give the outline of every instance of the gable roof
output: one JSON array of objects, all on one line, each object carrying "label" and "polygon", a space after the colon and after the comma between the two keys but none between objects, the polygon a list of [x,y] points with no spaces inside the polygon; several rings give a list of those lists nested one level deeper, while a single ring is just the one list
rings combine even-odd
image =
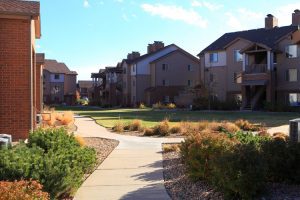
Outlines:
[{"label": "gable roof", "polygon": [[149,63],[152,63],[150,64],[158,62],[160,60],[173,54],[177,52],[181,53],[189,57],[195,61],[198,62],[200,62],[199,59],[194,56],[186,51],[180,48],[167,54],[158,58],[155,60]]},{"label": "gable roof", "polygon": [[70,71],[68,67],[64,64],[66,63],[60,63],[55,60],[51,60],[47,59],[45,60],[44,69],[50,72],[51,73],[66,74],[73,75],[77,75],[77,72],[75,71]]},{"label": "gable roof", "polygon": [[148,53],[136,58],[131,60],[129,59],[124,59],[123,61],[127,63],[127,64],[131,64],[136,63],[153,55],[166,49],[172,46],[179,48],[178,46],[174,44],[172,44],[165,46],[165,47],[158,50],[154,52]]},{"label": "gable roof", "polygon": [[78,80],[78,84],[79,88],[89,88],[93,87],[93,81],[87,80]]},{"label": "gable roof", "polygon": [[198,56],[199,56],[205,52],[212,51],[224,50],[228,44],[235,40],[235,39],[240,38],[251,41],[251,42],[256,43],[262,44],[272,49],[274,49],[275,48],[278,41],[285,36],[298,30],[300,30],[298,26],[289,25],[291,26],[276,27],[272,29],[268,29],[262,28],[236,32],[226,33],[219,38],[199,53]]},{"label": "gable roof", "polygon": [[16,0],[0,0],[0,13],[3,14],[15,14],[20,15],[39,16],[40,14],[40,2],[36,1],[32,1]]}]

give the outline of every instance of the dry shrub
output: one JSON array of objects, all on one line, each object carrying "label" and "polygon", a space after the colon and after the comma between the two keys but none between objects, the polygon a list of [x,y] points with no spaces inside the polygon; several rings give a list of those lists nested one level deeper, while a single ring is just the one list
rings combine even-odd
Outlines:
[{"label": "dry shrub", "polygon": [[51,112],[50,114],[49,112],[50,119],[47,121],[46,121],[49,126],[54,126],[56,121],[56,113],[55,112]]},{"label": "dry shrub", "polygon": [[85,142],[84,138],[83,138],[80,136],[76,135],[75,138],[77,142],[78,142],[81,147],[84,146],[86,146],[86,142]]},{"label": "dry shrub", "polygon": [[231,133],[237,133],[235,132],[240,131],[240,129],[236,124],[229,122],[224,122],[221,124],[222,128]]},{"label": "dry shrub", "polygon": [[120,133],[124,132],[124,126],[123,122],[119,121],[118,121],[113,128],[112,128],[114,132]]},{"label": "dry shrub", "polygon": [[179,152],[180,151],[180,147],[179,144],[164,144],[163,147],[163,152],[167,153],[168,152]]},{"label": "dry shrub", "polygon": [[169,109],[175,109],[176,107],[177,106],[173,103],[170,103],[166,105],[166,108]]},{"label": "dry shrub", "polygon": [[142,126],[142,124],[141,120],[136,119],[134,120],[130,123],[130,127],[129,130],[132,131],[140,131]]},{"label": "dry shrub", "polygon": [[65,125],[69,125],[74,122],[74,116],[73,112],[69,111],[67,111],[63,113],[63,117],[61,121],[62,124]]},{"label": "dry shrub", "polygon": [[261,137],[270,137],[271,135],[266,131],[268,130],[264,130],[260,131],[257,135]]},{"label": "dry shrub", "polygon": [[205,120],[203,121],[198,122],[197,127],[198,125],[198,130],[201,131],[208,128],[209,122],[210,121]]},{"label": "dry shrub", "polygon": [[169,135],[169,129],[170,127],[169,122],[166,118],[165,120],[161,121],[159,124],[154,127],[154,134],[156,135],[165,136]]},{"label": "dry shrub", "polygon": [[275,140],[280,140],[287,141],[288,139],[288,137],[285,133],[281,132],[277,132],[273,134],[272,138]]},{"label": "dry shrub", "polygon": [[63,120],[64,114],[62,113],[56,113],[55,118],[57,119],[55,120],[62,121]]},{"label": "dry shrub", "polygon": [[180,125],[173,125],[175,126],[171,127],[170,132],[170,133],[174,134],[183,132],[182,131],[182,129]]},{"label": "dry shrub", "polygon": [[222,123],[216,122],[217,121],[213,121],[209,123],[207,129],[209,129],[209,130],[217,132],[220,131],[221,127],[222,127]]},{"label": "dry shrub", "polygon": [[139,108],[140,109],[146,109],[147,108],[144,103],[140,103]]},{"label": "dry shrub", "polygon": [[184,135],[188,135],[194,133],[198,131],[197,128],[197,126],[190,122],[182,121],[181,123],[180,121],[181,133]]},{"label": "dry shrub", "polygon": [[144,131],[144,136],[154,136],[155,135],[154,130],[150,128],[146,128]]},{"label": "dry shrub", "polygon": [[37,199],[42,200],[46,200],[50,199],[50,197],[48,193],[42,191],[43,187],[41,184],[36,181],[31,181],[19,180],[21,181],[8,182],[4,181],[0,181],[0,200],[18,200],[16,199],[25,200],[32,200]]},{"label": "dry shrub", "polygon": [[261,128],[251,123],[247,120],[240,119],[236,121],[235,120],[235,124],[241,129],[247,131],[259,131],[260,129]]},{"label": "dry shrub", "polygon": [[166,107],[160,102],[153,104],[153,109],[163,109]]}]

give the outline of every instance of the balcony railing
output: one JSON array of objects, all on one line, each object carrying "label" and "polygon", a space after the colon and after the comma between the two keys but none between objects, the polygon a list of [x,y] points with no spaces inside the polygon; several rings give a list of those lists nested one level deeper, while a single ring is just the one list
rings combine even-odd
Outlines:
[{"label": "balcony railing", "polygon": [[251,65],[247,65],[245,71],[246,74],[250,74],[261,73],[266,73],[267,71],[267,64],[253,64]]}]

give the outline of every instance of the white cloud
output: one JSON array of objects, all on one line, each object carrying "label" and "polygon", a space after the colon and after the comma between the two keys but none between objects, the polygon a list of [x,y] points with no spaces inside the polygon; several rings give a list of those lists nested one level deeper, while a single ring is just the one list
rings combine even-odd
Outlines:
[{"label": "white cloud", "polygon": [[84,0],[83,5],[85,8],[91,7],[90,6],[89,1],[88,0]]},{"label": "white cloud", "polygon": [[197,26],[201,28],[206,28],[208,23],[205,19],[192,9],[188,10],[178,6],[174,5],[169,5],[157,4],[153,5],[149,4],[142,4],[141,6],[144,11],[149,13],[152,15],[156,16],[160,16],[161,18],[184,22],[191,25]]},{"label": "white cloud", "polygon": [[241,30],[243,28],[241,23],[237,17],[233,14],[230,12],[228,12],[224,14],[228,17],[227,24],[229,27],[235,30]]},{"label": "white cloud", "polygon": [[252,11],[245,8],[239,8],[238,10],[238,14],[239,13],[241,17],[249,19],[262,19],[264,18],[264,14],[257,12]]},{"label": "white cloud", "polygon": [[202,3],[204,7],[208,8],[209,10],[214,11],[215,11],[220,9],[224,6],[220,4],[215,4],[205,1]]},{"label": "white cloud", "polygon": [[202,3],[200,1],[194,0],[191,2],[191,5],[194,7],[201,7],[202,5]]},{"label": "white cloud", "polygon": [[293,13],[295,9],[300,9],[300,1],[298,4],[298,2],[296,3],[286,4],[282,6],[278,6],[274,13],[270,13],[272,14],[276,17],[278,18],[279,24],[280,26],[287,25],[291,25],[292,21],[292,13]]}]

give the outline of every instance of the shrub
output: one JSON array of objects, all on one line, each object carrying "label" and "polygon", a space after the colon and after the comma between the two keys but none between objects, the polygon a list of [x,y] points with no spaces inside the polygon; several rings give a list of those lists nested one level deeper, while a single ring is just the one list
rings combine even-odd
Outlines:
[{"label": "shrub", "polygon": [[203,131],[203,130],[208,128],[210,122],[205,120],[206,121],[202,121],[198,122],[197,126],[198,124],[198,131]]},{"label": "shrub", "polygon": [[166,119],[162,121],[157,125],[153,128],[153,130],[155,135],[165,136],[169,135],[169,126],[170,128],[169,121]]},{"label": "shrub", "polygon": [[171,128],[169,132],[173,134],[180,133],[182,132],[182,130],[181,126],[177,125],[175,125],[172,127]]},{"label": "shrub", "polygon": [[170,152],[179,152],[180,150],[179,144],[164,144],[163,147],[163,152],[167,152],[165,153]]},{"label": "shrub", "polygon": [[230,151],[226,151],[220,156],[215,159],[214,166],[212,172],[211,182],[216,186],[223,191],[225,198],[232,199],[252,199],[256,197],[263,191],[265,184],[266,177],[267,171],[267,164],[262,157],[260,152],[255,145],[251,144],[239,144],[235,146]]},{"label": "shrub", "polygon": [[59,121],[62,121],[64,116],[63,113],[55,113],[55,119]]},{"label": "shrub", "polygon": [[81,147],[84,146],[86,146],[86,143],[84,139],[80,136],[76,135],[75,138],[77,142],[78,142]]},{"label": "shrub", "polygon": [[140,102],[139,109],[145,109],[148,108],[144,105],[146,104],[141,103]]},{"label": "shrub", "polygon": [[32,200],[36,199],[41,200],[46,200],[50,199],[49,194],[45,192],[42,191],[43,186],[36,181],[28,181],[22,180],[20,181],[9,182],[5,181],[0,181],[0,200],[14,200],[18,199],[27,200]]},{"label": "shrub", "polygon": [[235,124],[241,129],[245,131],[259,131],[260,129],[261,128],[251,123],[247,120],[240,119],[240,120],[235,121]]},{"label": "shrub", "polygon": [[173,103],[170,103],[166,105],[166,108],[169,109],[175,109],[176,107],[177,106]]},{"label": "shrub", "polygon": [[198,131],[196,125],[194,125],[194,124],[190,122],[183,121],[181,122],[180,123],[181,131],[183,135],[189,135],[197,131]]},{"label": "shrub", "polygon": [[144,131],[144,136],[154,136],[155,134],[154,130],[149,128],[146,128]]},{"label": "shrub", "polygon": [[232,140],[228,139],[226,135],[222,134],[206,132],[202,132],[197,134],[191,135],[187,138],[185,140],[181,145],[181,154],[186,165],[188,169],[188,173],[191,178],[195,180],[204,179],[209,180],[213,167],[214,159],[218,157],[223,153],[229,149],[234,143]]},{"label": "shrub", "polygon": [[235,133],[239,131],[240,131],[240,129],[236,124],[229,122],[225,122],[221,124],[221,127],[225,130],[231,133]]},{"label": "shrub", "polygon": [[274,133],[272,137],[273,139],[287,141],[288,139],[288,137],[285,133],[281,132],[277,132],[275,133]]},{"label": "shrub", "polygon": [[129,126],[129,130],[132,131],[140,131],[142,127],[142,123],[141,120],[136,119],[132,121]]},{"label": "shrub", "polygon": [[67,111],[63,113],[63,117],[61,121],[62,124],[65,125],[69,125],[74,122],[74,116],[73,112],[69,111]]},{"label": "shrub", "polygon": [[163,109],[166,107],[160,102],[153,104],[152,108],[153,106],[153,109]]},{"label": "shrub", "polygon": [[123,122],[119,120],[112,129],[114,132],[120,133],[124,132],[124,126]]},{"label": "shrub", "polygon": [[28,145],[22,144],[16,146],[11,149],[0,150],[0,180],[10,180],[31,179],[38,180],[43,185],[45,190],[51,195],[51,198],[57,198],[71,194],[80,186],[84,174],[90,171],[94,166],[96,162],[96,153],[94,149],[80,146],[73,135],[68,135],[65,129],[52,129],[42,130],[40,129],[29,134]]}]

